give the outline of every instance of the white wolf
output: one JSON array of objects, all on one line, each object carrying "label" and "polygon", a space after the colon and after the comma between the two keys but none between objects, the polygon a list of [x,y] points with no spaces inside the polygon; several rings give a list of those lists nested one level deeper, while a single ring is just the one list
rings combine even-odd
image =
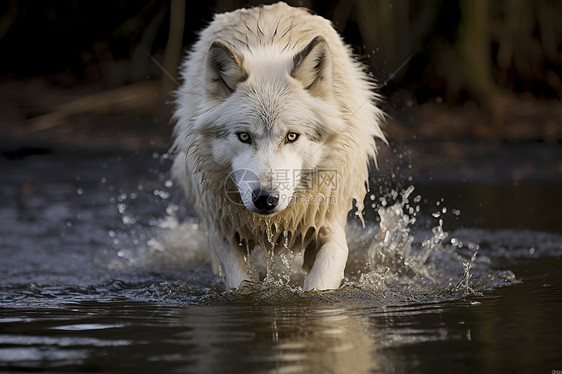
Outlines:
[{"label": "white wolf", "polygon": [[343,278],[348,254],[345,231],[347,215],[355,203],[360,218],[367,189],[369,161],[376,156],[375,137],[385,140],[380,127],[382,113],[375,105],[374,85],[328,21],[303,9],[279,3],[269,6],[240,10],[215,16],[214,20],[202,33],[182,67],[183,84],[176,93],[174,160],[172,173],[181,184],[197,212],[209,239],[215,272],[222,277],[227,288],[237,288],[243,280],[249,280],[248,270],[249,253],[257,246],[274,253],[284,250],[304,251],[305,290],[338,288]]}]

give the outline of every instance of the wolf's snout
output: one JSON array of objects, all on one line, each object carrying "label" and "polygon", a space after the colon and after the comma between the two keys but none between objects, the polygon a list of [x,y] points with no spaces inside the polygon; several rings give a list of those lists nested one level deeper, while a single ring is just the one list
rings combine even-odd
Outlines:
[{"label": "wolf's snout", "polygon": [[252,201],[255,207],[259,210],[267,214],[271,212],[279,203],[279,196],[277,193],[273,193],[267,190],[259,188],[252,191]]}]

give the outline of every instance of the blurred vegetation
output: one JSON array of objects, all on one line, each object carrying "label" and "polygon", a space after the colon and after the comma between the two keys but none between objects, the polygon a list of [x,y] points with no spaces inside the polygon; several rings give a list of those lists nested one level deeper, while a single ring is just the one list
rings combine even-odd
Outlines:
[{"label": "blurred vegetation", "polygon": [[[456,131],[455,136],[485,138],[521,138],[557,142],[562,139],[560,98],[562,93],[562,2],[550,0],[435,0],[422,2],[409,0],[346,0],[336,1],[302,0],[288,3],[309,8],[333,22],[335,27],[356,50],[381,86],[380,90],[387,99],[385,104],[397,122],[396,136],[408,136],[413,133],[428,136]],[[175,86],[176,67],[183,53],[196,39],[197,32],[212,20],[212,14],[263,3],[255,1],[218,0],[205,2],[188,2],[184,0],[158,1],[23,1],[11,0],[0,3],[0,111],[0,129],[4,132],[18,120],[33,131],[61,125],[67,118],[90,112],[117,112],[125,110],[158,117],[170,111],[169,106],[162,106]]]}]

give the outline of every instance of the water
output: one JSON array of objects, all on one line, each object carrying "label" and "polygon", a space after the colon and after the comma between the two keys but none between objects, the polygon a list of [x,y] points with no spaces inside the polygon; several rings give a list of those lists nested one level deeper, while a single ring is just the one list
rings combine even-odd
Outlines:
[{"label": "water", "polygon": [[[367,228],[356,222],[349,226],[350,256],[344,284],[338,291],[304,293],[297,288],[302,276],[279,260],[265,282],[247,282],[238,292],[226,291],[213,275],[205,247],[205,237],[166,174],[170,161],[164,156],[148,152],[131,154],[71,154],[30,156],[19,160],[1,159],[2,181],[0,216],[0,371],[95,372],[319,372],[397,372],[420,373],[447,372],[513,372],[546,373],[562,369],[562,278],[560,274],[562,250],[562,222],[560,218],[560,180],[536,180],[514,185],[504,180],[465,182],[451,180],[409,181],[373,190],[372,207],[366,212]],[[252,260],[257,274],[268,266],[266,256]]]}]

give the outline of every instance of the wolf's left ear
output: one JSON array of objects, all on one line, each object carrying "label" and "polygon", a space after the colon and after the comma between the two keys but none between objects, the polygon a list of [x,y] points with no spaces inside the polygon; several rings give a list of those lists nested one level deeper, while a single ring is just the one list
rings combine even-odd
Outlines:
[{"label": "wolf's left ear", "polygon": [[210,46],[206,60],[206,89],[207,97],[213,99],[225,99],[233,93],[239,83],[247,79],[248,75],[243,67],[240,59],[228,45],[221,41],[216,41]]},{"label": "wolf's left ear", "polygon": [[292,77],[300,81],[303,85],[312,95],[326,100],[331,97],[333,76],[331,54],[326,39],[319,35],[314,38],[305,48],[293,57],[293,67],[291,73]]}]

